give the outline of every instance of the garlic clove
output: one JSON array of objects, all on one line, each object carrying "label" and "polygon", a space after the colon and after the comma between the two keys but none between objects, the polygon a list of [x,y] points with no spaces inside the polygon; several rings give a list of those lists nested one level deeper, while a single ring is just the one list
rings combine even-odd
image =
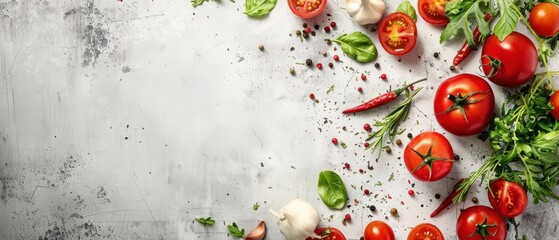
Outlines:
[{"label": "garlic clove", "polygon": [[258,223],[257,227],[247,234],[247,236],[243,239],[246,240],[261,240],[265,237],[266,231],[266,225],[264,221],[262,220],[260,220],[259,225]]}]

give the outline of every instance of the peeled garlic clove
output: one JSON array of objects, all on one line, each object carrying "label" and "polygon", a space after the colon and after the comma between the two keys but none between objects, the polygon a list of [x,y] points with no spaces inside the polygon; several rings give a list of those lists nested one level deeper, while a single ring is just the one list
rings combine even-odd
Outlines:
[{"label": "peeled garlic clove", "polygon": [[247,234],[247,236],[243,239],[246,240],[261,240],[265,237],[266,231],[266,225],[264,221],[260,220],[259,225],[258,223],[257,227]]}]

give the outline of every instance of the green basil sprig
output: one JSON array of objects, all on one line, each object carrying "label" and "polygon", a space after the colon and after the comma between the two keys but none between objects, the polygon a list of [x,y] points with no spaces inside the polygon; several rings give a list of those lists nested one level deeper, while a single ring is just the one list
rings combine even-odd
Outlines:
[{"label": "green basil sprig", "polygon": [[261,17],[266,15],[270,13],[275,7],[277,3],[277,0],[246,0],[245,5],[246,9],[244,13],[252,17]]},{"label": "green basil sprig", "polygon": [[329,207],[333,209],[341,209],[345,207],[347,196],[346,189],[342,180],[339,175],[334,172],[330,171],[322,171],[319,176],[318,186],[318,190],[320,197],[325,204]]},{"label": "green basil sprig", "polygon": [[408,0],[401,2],[398,6],[396,10],[396,12],[401,12],[407,15],[415,21],[413,22],[417,22],[417,17],[416,12],[414,8]]},{"label": "green basil sprig", "polygon": [[351,58],[360,63],[365,63],[373,61],[377,56],[377,50],[373,42],[368,36],[361,32],[354,32],[350,34],[345,34],[335,39],[330,40],[340,45],[344,53],[350,56]]}]

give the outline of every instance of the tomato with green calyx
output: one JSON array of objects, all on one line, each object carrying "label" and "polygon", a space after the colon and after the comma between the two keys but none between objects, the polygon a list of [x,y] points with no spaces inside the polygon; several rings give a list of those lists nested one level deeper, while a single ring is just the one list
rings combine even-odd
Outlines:
[{"label": "tomato with green calyx", "polygon": [[526,190],[520,185],[514,182],[510,182],[504,179],[498,179],[491,182],[488,191],[488,198],[493,208],[500,213],[503,217],[508,218],[512,218],[517,216],[524,212],[527,206],[528,198]]},{"label": "tomato with green calyx", "polygon": [[484,73],[490,81],[500,86],[509,88],[521,86],[529,81],[534,74],[538,63],[538,53],[534,44],[529,38],[522,34],[517,32],[513,32],[502,41],[494,34],[487,38],[483,46],[481,60],[481,66]]},{"label": "tomato with green calyx", "polygon": [[559,90],[555,90],[555,92],[551,95],[550,100],[550,104],[551,104],[553,108],[550,112],[558,121],[559,119]]},{"label": "tomato with green calyx", "polygon": [[459,74],[444,81],[440,84],[435,94],[434,101],[434,111],[437,122],[447,131],[455,135],[462,136],[474,135],[482,132],[489,124],[493,116],[495,101],[494,95],[491,87],[485,80],[478,76],[470,74]]},{"label": "tomato with green calyx", "polygon": [[369,223],[366,227],[364,231],[364,240],[394,240],[395,236],[393,231],[391,227],[386,223],[382,221],[373,221]]},{"label": "tomato with green calyx", "polygon": [[320,239],[316,238],[312,238],[310,237],[305,240],[346,240],[346,239],[343,233],[339,230],[333,227],[327,227],[325,228],[317,228],[315,231],[316,234],[321,237]]},{"label": "tomato with green calyx", "polygon": [[435,225],[427,223],[423,223],[416,226],[412,229],[408,235],[407,240],[444,240],[444,236],[440,230]]},{"label": "tomato with green calyx", "polygon": [[445,25],[450,22],[449,18],[445,16],[445,7],[448,0],[418,0],[418,10],[422,18],[427,22],[431,24],[438,25]]},{"label": "tomato with green calyx", "polygon": [[288,3],[289,7],[294,14],[299,17],[307,19],[307,18],[311,18],[316,16],[323,12],[327,4],[327,0],[288,0]]},{"label": "tomato with green calyx", "polygon": [[546,2],[536,4],[530,12],[529,21],[530,25],[535,32],[539,35],[545,37],[550,37],[554,36],[559,33],[559,7],[552,3]]},{"label": "tomato with green calyx", "polygon": [[393,55],[403,55],[411,51],[415,47],[417,39],[417,28],[415,22],[409,16],[404,13],[399,12],[395,12],[385,17],[379,25],[378,34],[381,45],[387,52]]},{"label": "tomato with green calyx", "polygon": [[473,206],[463,210],[458,218],[456,227],[457,235],[459,240],[505,240],[507,231],[506,227],[506,223],[502,216],[496,211],[490,207],[478,205],[479,206]]},{"label": "tomato with green calyx", "polygon": [[442,179],[449,173],[453,166],[454,153],[450,143],[441,133],[428,131],[421,133],[412,139],[406,147],[404,151],[404,161],[407,168],[412,175],[419,180],[424,181],[436,181]]}]

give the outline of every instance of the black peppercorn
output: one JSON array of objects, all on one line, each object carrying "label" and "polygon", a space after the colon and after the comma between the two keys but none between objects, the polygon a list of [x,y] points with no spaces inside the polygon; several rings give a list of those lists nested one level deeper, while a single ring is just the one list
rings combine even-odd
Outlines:
[{"label": "black peppercorn", "polygon": [[307,59],[305,62],[307,66],[312,66],[313,65],[313,61],[311,59]]}]

